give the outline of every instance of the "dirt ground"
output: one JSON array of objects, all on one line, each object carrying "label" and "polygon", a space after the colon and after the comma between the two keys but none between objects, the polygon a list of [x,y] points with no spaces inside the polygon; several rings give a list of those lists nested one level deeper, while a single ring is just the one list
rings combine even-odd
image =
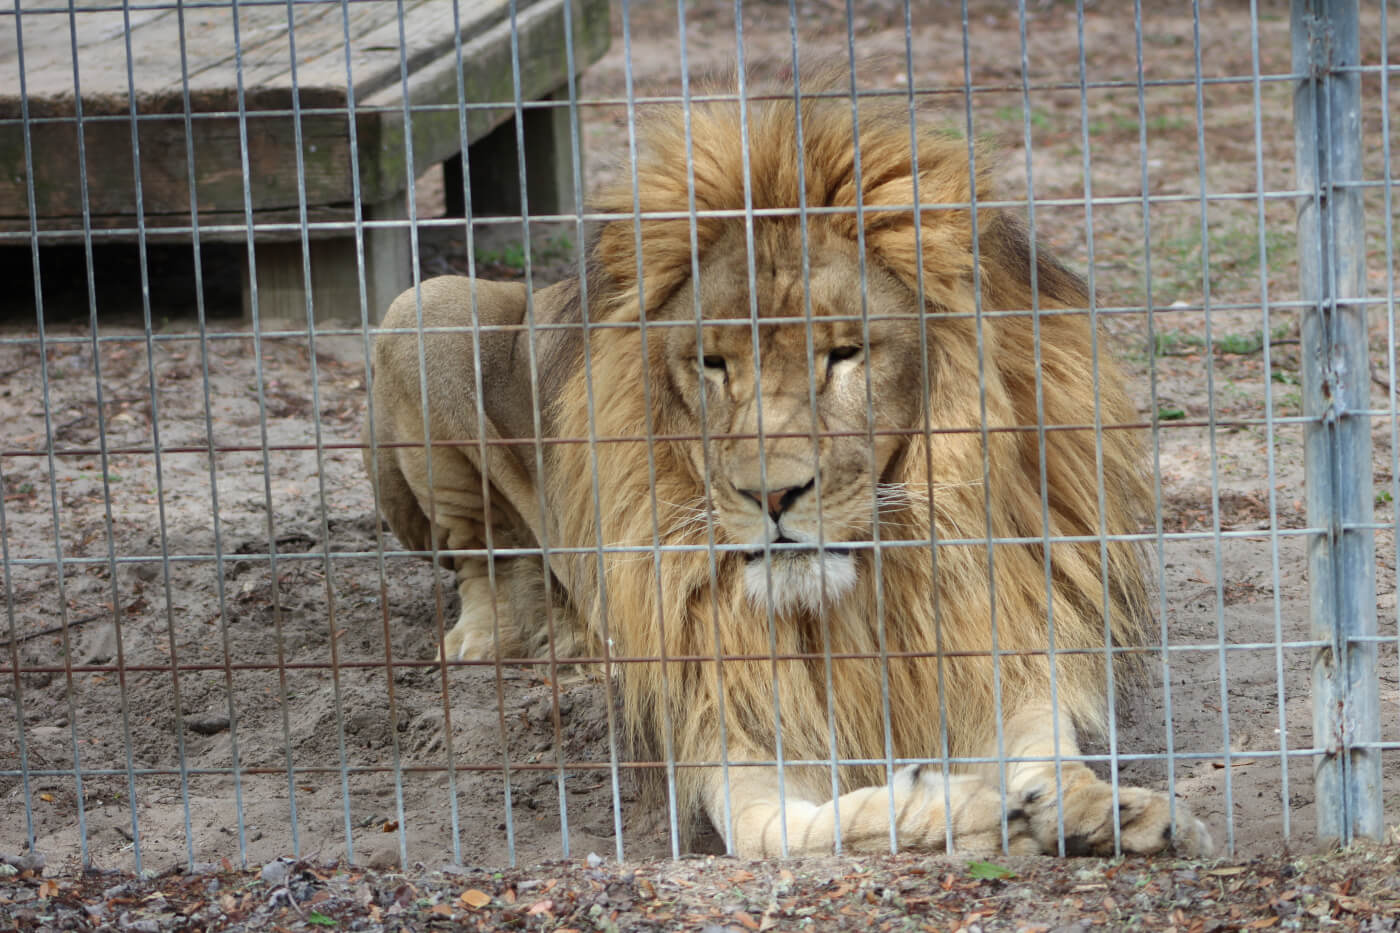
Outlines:
[{"label": "dirt ground", "polygon": [[[85,328],[86,291],[50,302],[42,354],[30,317],[0,324],[0,478],[6,595],[1,669],[0,762],[22,762],[28,777],[0,776],[0,854],[24,849],[29,822],[52,871],[85,860],[107,869],[165,868],[182,862],[260,864],[292,853],[382,867],[407,862],[496,866],[592,853],[644,861],[673,854],[665,813],[640,808],[631,772],[611,780],[604,685],[577,672],[533,667],[437,669],[431,662],[441,625],[457,618],[450,580],[417,559],[380,557],[398,545],[378,525],[357,448],[365,396],[363,336],[306,333],[304,322],[265,321],[258,335],[236,318],[212,316],[203,334],[190,309],[158,300],[149,337],[120,262],[98,276],[99,342]],[[1036,3],[1026,22],[1030,111],[1023,109],[1020,28],[1013,4],[973,3],[969,26],[972,132],[999,148],[1002,189],[1013,200],[1034,193],[1036,232],[1095,282],[1107,332],[1133,378],[1144,417],[1156,415],[1162,542],[1154,551],[1170,676],[1117,706],[1114,741],[1124,781],[1171,789],[1209,823],[1217,842],[1240,858],[1310,850],[1314,843],[1309,639],[1303,541],[1301,425],[1263,421],[1300,414],[1296,318],[1297,270],[1292,200],[1253,195],[1294,185],[1289,83],[1197,82],[1190,5],[1148,3],[1142,31],[1146,144],[1142,149],[1132,17],[1118,4],[1091,4],[1082,23],[1090,89],[1081,95],[1074,6]],[[859,2],[853,49],[862,88],[932,88],[929,118],[966,133],[963,42],[957,5],[916,3],[907,47],[902,5]],[[637,4],[626,33],[618,10],[612,50],[581,82],[583,97],[619,97],[627,91],[626,53],[638,93],[678,88],[681,45],[673,7]],[[1207,79],[1251,75],[1248,5],[1218,0],[1202,9],[1199,68]],[[688,3],[685,50],[693,72],[725,71],[736,58],[732,4]],[[744,60],[758,74],[782,74],[793,60],[785,5],[755,2],[743,14]],[[847,58],[843,4],[802,0],[802,61]],[[619,105],[582,109],[590,180],[615,170],[628,115]],[[536,285],[578,270],[577,237],[566,225],[535,230],[532,266]],[[1258,27],[1261,74],[1290,70],[1287,5],[1262,2]],[[1378,519],[1395,521],[1395,423],[1376,417],[1374,469]],[[493,226],[473,240],[480,275],[520,277],[518,232]],[[424,274],[466,270],[466,231],[446,224],[422,230]],[[1377,584],[1382,633],[1396,637],[1396,545],[1390,529],[1377,533]],[[1387,293],[1384,204],[1379,187],[1368,193],[1371,295]],[[1400,741],[1395,639],[1379,646],[1384,740]],[[1380,81],[1364,78],[1367,178],[1383,178]],[[1392,358],[1383,305],[1373,311],[1374,408],[1386,409]],[[1390,751],[1384,771],[1387,826],[1399,820],[1400,760]],[[1382,37],[1374,6],[1365,9],[1364,63],[1379,63]],[[419,205],[433,210],[435,178],[426,177]],[[1391,11],[1390,49],[1400,48],[1400,16]],[[1105,199],[1086,217],[1084,195]]]}]

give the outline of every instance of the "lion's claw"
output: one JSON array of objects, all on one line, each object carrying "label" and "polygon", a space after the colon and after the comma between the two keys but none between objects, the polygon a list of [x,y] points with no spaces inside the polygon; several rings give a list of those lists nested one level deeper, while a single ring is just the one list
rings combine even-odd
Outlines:
[{"label": "lion's claw", "polygon": [[1170,850],[1189,857],[1207,857],[1214,851],[1208,828],[1184,805],[1177,803],[1173,825],[1171,801],[1166,793],[1138,787],[1119,787],[1116,815],[1113,804],[1113,785],[1090,776],[1086,779],[1066,773],[1066,786],[1061,794],[1052,793],[1053,788],[1038,786],[1023,793],[1023,804],[1029,814],[1032,832],[1045,853],[1060,852],[1060,815],[1063,811],[1064,851],[1066,855],[1112,856],[1118,850],[1130,854],[1150,855]]}]

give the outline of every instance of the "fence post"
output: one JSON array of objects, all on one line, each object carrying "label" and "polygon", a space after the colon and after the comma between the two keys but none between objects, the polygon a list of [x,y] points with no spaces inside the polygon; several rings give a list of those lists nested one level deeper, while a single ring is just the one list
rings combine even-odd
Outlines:
[{"label": "fence post", "polygon": [[1307,542],[1313,638],[1328,644],[1315,650],[1312,675],[1314,747],[1323,751],[1314,764],[1318,841],[1345,844],[1360,836],[1377,838],[1382,831],[1379,707],[1376,658],[1376,631],[1372,464],[1369,416],[1355,413],[1370,407],[1365,292],[1365,261],[1361,147],[1358,0],[1292,0],[1292,30],[1296,164],[1299,190],[1298,235],[1302,293],[1301,332],[1305,459],[1308,526],[1324,530]]}]

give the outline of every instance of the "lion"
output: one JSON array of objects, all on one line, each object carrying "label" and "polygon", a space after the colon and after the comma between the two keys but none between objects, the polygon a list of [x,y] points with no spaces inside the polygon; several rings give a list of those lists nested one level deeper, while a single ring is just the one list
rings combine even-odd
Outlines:
[{"label": "lion", "polygon": [[1148,582],[1133,535],[1150,495],[1123,379],[1097,340],[1086,284],[1030,239],[1019,218],[991,203],[990,160],[960,139],[914,124],[904,103],[790,95],[713,101],[661,107],[639,125],[636,161],[596,197],[587,275],[531,293],[522,285],[443,276],[402,294],[388,310],[373,350],[372,433],[364,448],[380,511],[402,544],[452,565],[461,599],[460,619],[439,643],[444,662],[587,653],[618,678],[626,736],[675,763],[672,791],[682,827],[707,816],[735,854],[750,857],[896,849],[1085,854],[1213,851],[1207,827],[1163,792],[1105,782],[1082,761],[1078,737],[1103,733],[1115,667],[1148,641]]}]

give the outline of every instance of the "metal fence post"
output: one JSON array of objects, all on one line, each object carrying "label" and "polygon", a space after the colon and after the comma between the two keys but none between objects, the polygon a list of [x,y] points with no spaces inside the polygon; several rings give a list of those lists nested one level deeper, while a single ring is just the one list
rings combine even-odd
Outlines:
[{"label": "metal fence post", "polygon": [[1299,185],[1298,243],[1303,301],[1301,332],[1305,427],[1306,502],[1309,526],[1323,529],[1308,545],[1313,637],[1329,644],[1315,651],[1312,673],[1314,745],[1322,751],[1314,766],[1318,841],[1347,844],[1358,836],[1379,837],[1382,831],[1379,701],[1376,673],[1376,629],[1372,465],[1369,416],[1369,375],[1366,310],[1364,301],[1365,267],[1361,147],[1358,0],[1292,0],[1292,31],[1296,160]]}]

